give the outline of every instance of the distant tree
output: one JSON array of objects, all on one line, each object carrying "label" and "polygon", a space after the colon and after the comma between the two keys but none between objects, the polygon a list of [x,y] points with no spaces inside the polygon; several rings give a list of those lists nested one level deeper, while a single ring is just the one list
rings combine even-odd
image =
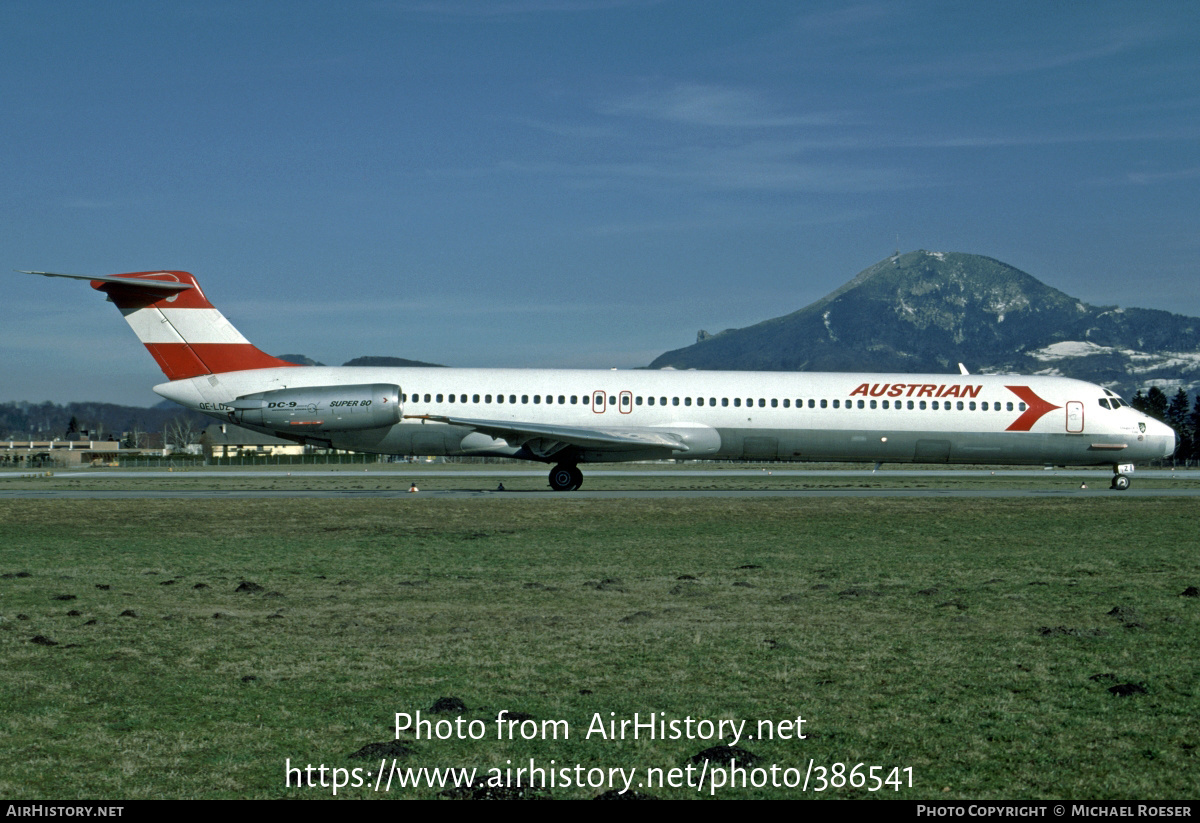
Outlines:
[{"label": "distant tree", "polygon": [[[1164,392],[1156,386],[1151,386],[1144,397],[1144,408],[1139,409],[1150,416],[1162,422],[1166,422],[1168,403],[1168,399]],[[1137,393],[1140,397],[1141,392]]]},{"label": "distant tree", "polygon": [[69,439],[72,434],[78,434],[79,428],[77,418],[73,415],[70,419],[65,434],[65,439]]},{"label": "distant tree", "polygon": [[1175,430],[1178,440],[1174,459],[1177,461],[1186,460],[1191,457],[1195,433],[1189,411],[1189,396],[1181,386],[1169,402],[1166,412],[1166,422]]},{"label": "distant tree", "polygon": [[1195,404],[1189,418],[1190,428],[1192,433],[1191,450],[1186,456],[1192,459],[1200,459],[1200,394],[1196,399]]},{"label": "distant tree", "polygon": [[164,430],[164,440],[166,444],[177,450],[183,451],[188,446],[195,443],[200,433],[199,427],[188,417],[178,416],[169,422]]},{"label": "distant tree", "polygon": [[121,442],[121,448],[136,449],[145,447],[147,434],[139,423],[134,423]]}]

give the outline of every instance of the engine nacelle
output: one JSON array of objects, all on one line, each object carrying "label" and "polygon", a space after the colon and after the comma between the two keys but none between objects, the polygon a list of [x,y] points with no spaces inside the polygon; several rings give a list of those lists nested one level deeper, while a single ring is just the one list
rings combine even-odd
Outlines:
[{"label": "engine nacelle", "polygon": [[274,390],[242,396],[226,404],[233,410],[229,412],[232,422],[284,432],[335,431],[352,431],[392,426],[401,420],[400,386],[392,384],[361,384],[341,386],[325,386]]}]

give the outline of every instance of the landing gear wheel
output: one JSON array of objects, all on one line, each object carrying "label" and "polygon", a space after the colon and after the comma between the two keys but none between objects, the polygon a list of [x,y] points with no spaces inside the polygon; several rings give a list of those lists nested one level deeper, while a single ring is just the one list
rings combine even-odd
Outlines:
[{"label": "landing gear wheel", "polygon": [[1112,478],[1111,488],[1114,490],[1127,490],[1130,486],[1131,482],[1129,477],[1123,474],[1117,474]]},{"label": "landing gear wheel", "polygon": [[549,483],[554,491],[573,491],[579,488],[582,483],[582,472],[574,465],[558,465],[553,468],[549,475]]}]

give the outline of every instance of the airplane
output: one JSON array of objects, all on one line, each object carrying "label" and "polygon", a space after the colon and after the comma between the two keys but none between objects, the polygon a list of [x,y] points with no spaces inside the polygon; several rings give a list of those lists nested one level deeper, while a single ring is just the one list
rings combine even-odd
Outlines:
[{"label": "airplane", "polygon": [[574,491],[584,483],[580,464],[673,458],[677,459],[1017,465],[1112,465],[1112,489],[1128,489],[1136,462],[1169,457],[1177,446],[1174,429],[1140,412],[1107,388],[1060,376],[957,374],[896,374],[718,371],[513,369],[300,366],[269,355],[251,344],[209,301],[194,276],[184,271],[150,271],[103,276],[22,272],[88,281],[117,307],[169,380],[153,387],[156,394],[221,421],[317,447],[390,455],[500,456],[552,464],[548,482],[554,491]]}]

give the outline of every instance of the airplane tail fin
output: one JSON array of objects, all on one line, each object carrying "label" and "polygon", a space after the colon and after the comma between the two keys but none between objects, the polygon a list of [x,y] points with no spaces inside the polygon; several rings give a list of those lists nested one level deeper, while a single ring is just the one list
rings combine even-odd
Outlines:
[{"label": "airplane tail fin", "polygon": [[196,280],[190,273],[179,271],[150,271],[98,277],[34,272],[29,273],[88,280],[92,287],[107,294],[110,301],[114,303],[170,381],[226,372],[296,365],[265,353],[246,340],[207,299]]}]

